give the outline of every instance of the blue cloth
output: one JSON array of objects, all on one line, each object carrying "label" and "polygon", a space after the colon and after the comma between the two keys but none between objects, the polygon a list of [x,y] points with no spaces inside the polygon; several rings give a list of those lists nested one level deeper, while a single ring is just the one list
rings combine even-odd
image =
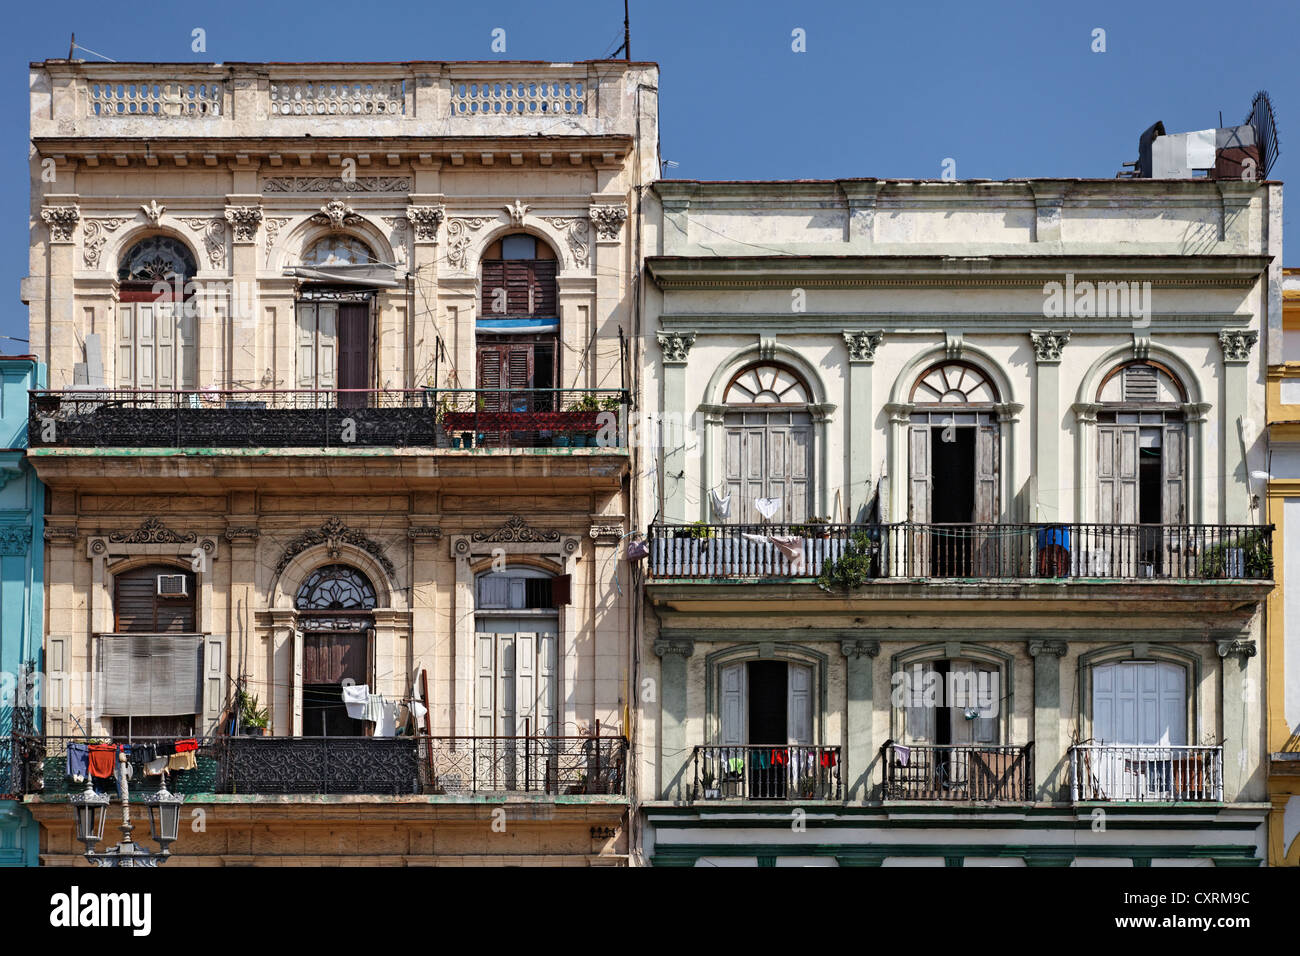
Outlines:
[{"label": "blue cloth", "polygon": [[66,771],[68,776],[76,782],[84,782],[88,772],[88,764],[89,752],[87,744],[74,742],[68,744],[66,757],[67,763]]},{"label": "blue cloth", "polygon": [[1040,550],[1052,545],[1056,545],[1064,548],[1068,551],[1070,547],[1070,532],[1068,527],[1057,525],[1039,529],[1037,533],[1038,546]]}]

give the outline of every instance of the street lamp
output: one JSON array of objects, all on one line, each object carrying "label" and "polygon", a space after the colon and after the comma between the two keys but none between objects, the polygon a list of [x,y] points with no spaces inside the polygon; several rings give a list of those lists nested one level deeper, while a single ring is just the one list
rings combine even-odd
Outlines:
[{"label": "street lamp", "polygon": [[159,793],[143,797],[148,811],[151,837],[162,848],[156,853],[133,841],[129,799],[125,768],[125,754],[118,751],[115,776],[122,805],[122,842],[103,851],[95,849],[103,838],[110,798],[105,794],[96,793],[88,774],[86,792],[70,797],[74,812],[77,839],[85,845],[85,857],[93,864],[102,867],[155,867],[170,857],[169,845],[178,838],[180,808],[184,800],[166,789],[166,773]]}]

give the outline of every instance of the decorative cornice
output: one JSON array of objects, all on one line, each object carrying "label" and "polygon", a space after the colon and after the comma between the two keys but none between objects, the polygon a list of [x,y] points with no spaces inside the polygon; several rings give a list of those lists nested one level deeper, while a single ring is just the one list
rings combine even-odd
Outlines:
[{"label": "decorative cornice", "polygon": [[76,225],[80,218],[79,206],[74,205],[43,206],[41,213],[42,220],[48,225],[51,242],[71,242]]},{"label": "decorative cornice", "polygon": [[678,364],[685,363],[696,338],[696,332],[672,332],[658,331],[656,335],[665,363]]},{"label": "decorative cornice", "polygon": [[120,544],[191,543],[197,542],[197,535],[193,532],[178,533],[168,529],[158,517],[148,517],[136,530],[129,532],[114,532],[109,534],[108,542]]},{"label": "decorative cornice", "polygon": [[245,205],[226,207],[224,217],[231,225],[234,231],[234,241],[239,242],[251,242],[255,241],[257,229],[263,217],[262,206]]},{"label": "decorative cornice", "polygon": [[278,576],[296,555],[318,545],[325,545],[331,558],[337,558],[341,552],[342,545],[347,544],[361,549],[376,559],[391,577],[394,573],[394,566],[384,553],[383,547],[360,531],[350,528],[339,517],[331,517],[317,529],[307,531],[292,540],[285,548],[274,571]]},{"label": "decorative cornice", "polygon": [[[212,269],[224,269],[226,260],[226,235],[227,223],[223,218],[215,217],[208,218],[199,217],[195,218],[183,218],[179,220],[195,231],[203,230],[205,248]],[[289,220],[275,220],[282,224]],[[268,228],[268,243],[270,240],[270,233]]]},{"label": "decorative cornice", "polygon": [[876,350],[883,340],[883,330],[844,330],[842,334],[849,353],[850,362],[873,362]]},{"label": "decorative cornice", "polygon": [[336,230],[348,225],[352,225],[361,221],[362,217],[357,213],[341,199],[333,199],[322,205],[320,212],[311,216],[309,220],[318,225],[329,225]]},{"label": "decorative cornice", "polygon": [[589,261],[589,246],[590,224],[586,218],[578,217],[548,217],[546,221],[565,234],[575,265],[586,266]]},{"label": "decorative cornice", "polygon": [[83,261],[86,267],[92,269],[98,269],[102,250],[107,241],[106,233],[113,232],[128,220],[121,218],[105,218],[103,219],[87,219],[83,232]]},{"label": "decorative cornice", "polygon": [[488,532],[482,531],[473,533],[469,538],[475,542],[497,543],[502,542],[535,543],[555,542],[561,538],[558,530],[536,529],[528,526],[525,520],[518,515],[513,515],[500,527],[494,531]]},{"label": "decorative cornice", "polygon": [[274,177],[263,180],[262,193],[304,193],[409,192],[411,185],[409,178],[403,177],[358,177],[346,180],[340,177],[315,177],[294,176],[290,177]]},{"label": "decorative cornice", "polygon": [[1256,656],[1258,650],[1256,641],[1252,639],[1230,639],[1216,641],[1217,654],[1222,658],[1226,658],[1230,656],[1239,656],[1243,658],[1250,658]]},{"label": "decorative cornice", "polygon": [[654,651],[657,656],[662,658],[668,655],[676,655],[685,659],[691,657],[694,651],[694,643],[691,639],[674,638],[672,639],[656,639],[654,643]]},{"label": "decorative cornice", "polygon": [[864,657],[874,658],[879,655],[880,647],[879,641],[858,639],[842,640],[840,646],[843,657],[855,659]]},{"label": "decorative cornice", "polygon": [[522,226],[530,205],[516,198],[513,204],[508,204],[503,207],[510,219],[512,225],[516,227]]},{"label": "decorative cornice", "polygon": [[1058,657],[1064,657],[1068,649],[1068,643],[1062,640],[1031,640],[1028,644],[1028,653],[1035,658],[1041,655],[1049,655],[1053,654]]},{"label": "decorative cornice", "polygon": [[166,207],[154,199],[148,204],[140,207],[145,216],[146,220],[154,227],[158,226],[165,211]]},{"label": "decorative cornice", "polygon": [[443,536],[443,532],[440,527],[432,526],[414,526],[407,529],[407,535],[408,539],[413,540],[428,538],[434,540],[440,540]]},{"label": "decorative cornice", "polygon": [[1258,333],[1253,330],[1221,330],[1218,336],[1225,363],[1243,363],[1249,361],[1252,350],[1258,339]]},{"label": "decorative cornice", "polygon": [[445,217],[445,206],[440,205],[416,205],[408,206],[406,216],[412,227],[416,241],[425,242],[437,242],[439,228]]},{"label": "decorative cornice", "polygon": [[1055,363],[1061,361],[1063,349],[1070,339],[1071,335],[1071,330],[1030,330],[1029,334],[1034,350],[1036,360],[1040,363]]},{"label": "decorative cornice", "polygon": [[598,239],[617,239],[623,224],[627,220],[628,212],[626,206],[618,204],[592,205],[589,210],[589,217],[596,231]]}]

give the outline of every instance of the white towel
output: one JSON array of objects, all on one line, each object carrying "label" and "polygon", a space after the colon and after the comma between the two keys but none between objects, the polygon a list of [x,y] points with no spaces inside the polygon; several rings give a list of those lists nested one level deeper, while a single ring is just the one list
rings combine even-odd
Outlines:
[{"label": "white towel", "polygon": [[782,502],[781,496],[769,498],[757,498],[754,503],[756,508],[765,519],[771,519],[774,514],[780,509]]},{"label": "white towel", "polygon": [[349,717],[356,719],[366,719],[366,710],[369,697],[368,685],[354,685],[343,685],[342,692],[342,699]]},{"label": "white towel", "polygon": [[788,558],[793,569],[800,569],[803,565],[803,547],[804,539],[800,536],[769,536],[768,540],[783,554]]},{"label": "white towel", "polygon": [[722,496],[715,490],[710,490],[710,494],[714,515],[718,520],[725,520],[730,516],[731,502],[731,495]]},{"label": "white towel", "polygon": [[379,737],[392,737],[396,735],[398,705],[397,701],[389,701],[382,697],[372,698],[372,701],[378,701],[378,706],[375,712],[376,716],[374,736]]},{"label": "white towel", "polygon": [[421,701],[411,700],[409,706],[412,716],[416,722],[417,732],[422,728],[424,717],[428,710]]}]

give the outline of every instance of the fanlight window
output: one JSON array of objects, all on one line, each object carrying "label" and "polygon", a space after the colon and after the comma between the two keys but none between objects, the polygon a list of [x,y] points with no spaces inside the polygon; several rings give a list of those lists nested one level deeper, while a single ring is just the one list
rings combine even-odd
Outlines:
[{"label": "fanlight window", "polygon": [[377,261],[370,247],[359,239],[345,235],[337,234],[323,237],[312,244],[301,256],[301,265],[327,266],[332,265],[365,264]]},{"label": "fanlight window", "polygon": [[784,367],[773,365],[756,365],[742,370],[732,381],[724,394],[724,402],[729,405],[791,405],[806,404],[810,401],[808,388],[795,373]]},{"label": "fanlight window", "polygon": [[1171,404],[1187,402],[1186,393],[1181,383],[1165,367],[1149,362],[1132,362],[1114,369],[1105,379],[1099,389],[1098,402],[1105,404]]},{"label": "fanlight window", "polygon": [[169,236],[160,235],[146,238],[132,246],[121,260],[118,276],[119,281],[143,282],[174,281],[178,275],[183,283],[193,277],[197,271],[195,260],[187,247],[178,240]]},{"label": "fanlight window", "polygon": [[299,589],[295,603],[297,610],[328,611],[350,611],[375,609],[376,597],[373,585],[361,572],[349,566],[336,564],[322,567],[313,572]]},{"label": "fanlight window", "polygon": [[999,401],[996,388],[987,375],[973,366],[956,362],[937,365],[924,372],[913,387],[912,402],[918,404],[990,404]]}]

